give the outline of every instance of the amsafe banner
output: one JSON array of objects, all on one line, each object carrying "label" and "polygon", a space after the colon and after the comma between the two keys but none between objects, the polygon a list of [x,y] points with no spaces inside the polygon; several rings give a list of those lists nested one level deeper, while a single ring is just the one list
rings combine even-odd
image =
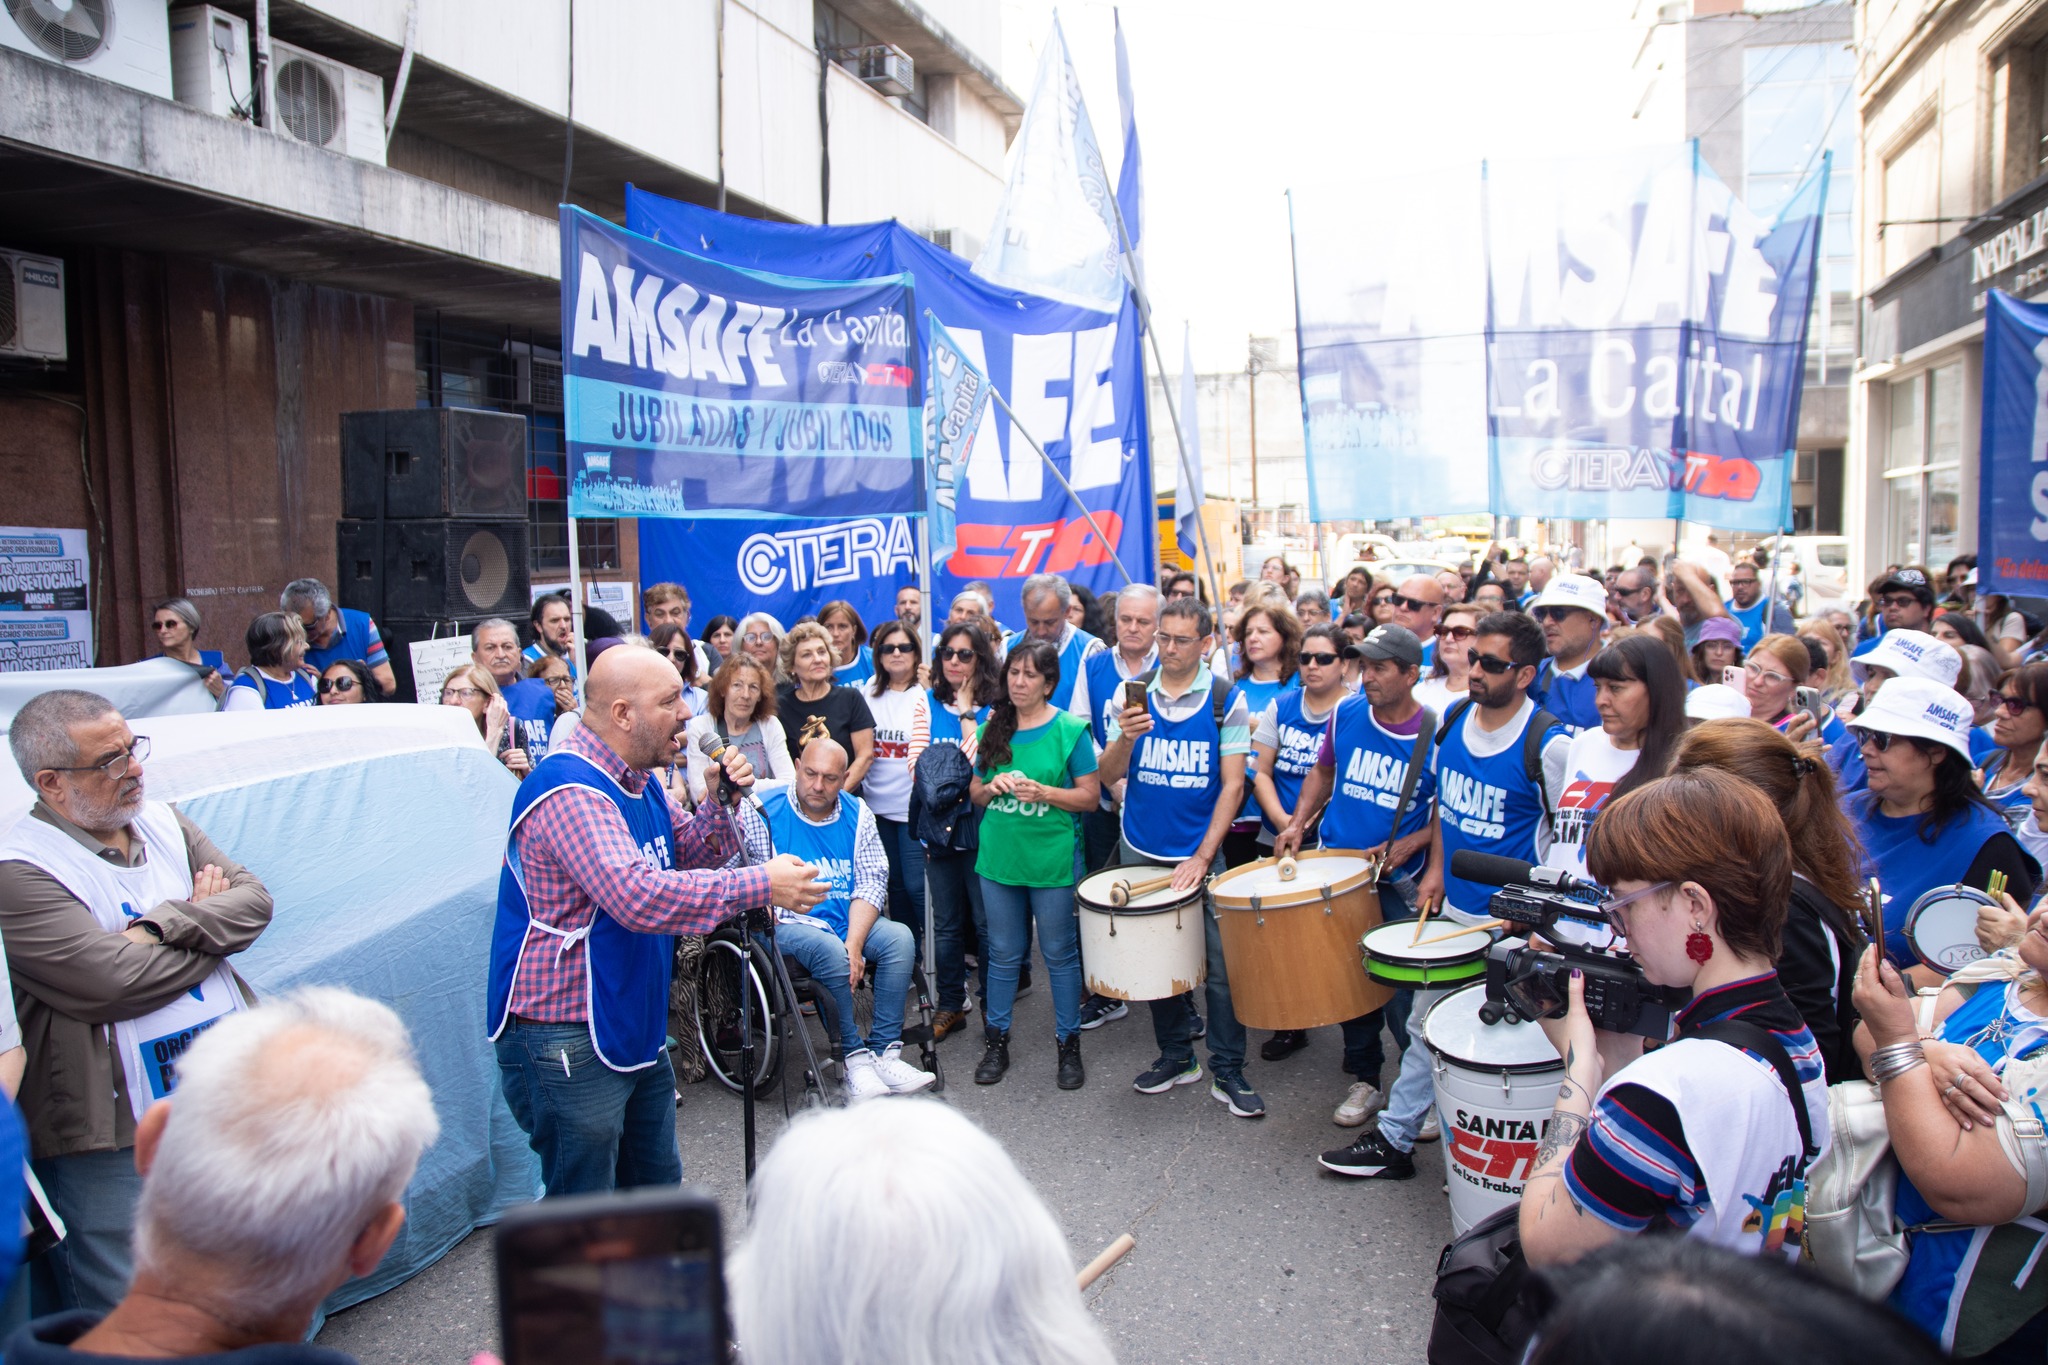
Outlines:
[{"label": "amsafe banner", "polygon": [[2048,307],[2020,302],[1995,288],[1986,294],[1979,502],[1978,591],[2033,596],[2048,593]]},{"label": "amsafe banner", "polygon": [[1370,519],[1472,512],[1560,518],[1684,518],[1733,529],[1774,531],[1785,514],[1828,172],[1826,155],[1771,222],[1755,216],[1686,144],[1586,158],[1500,163],[1292,196],[1301,380],[1312,513],[1317,520]]}]

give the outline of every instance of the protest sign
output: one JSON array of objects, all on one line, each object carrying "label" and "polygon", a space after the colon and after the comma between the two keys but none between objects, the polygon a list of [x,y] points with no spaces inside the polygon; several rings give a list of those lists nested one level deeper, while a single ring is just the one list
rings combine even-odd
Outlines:
[{"label": "protest sign", "polygon": [[90,557],[86,532],[80,529],[0,527],[0,671],[37,671],[90,668],[95,660],[89,600]]}]

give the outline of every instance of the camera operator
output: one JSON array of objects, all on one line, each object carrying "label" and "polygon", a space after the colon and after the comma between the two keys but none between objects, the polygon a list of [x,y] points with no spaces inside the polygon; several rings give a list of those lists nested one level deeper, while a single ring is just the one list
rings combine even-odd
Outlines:
[{"label": "camera operator", "polygon": [[[1650,984],[1691,990],[1692,1002],[1674,1019],[1674,1042],[1644,1054],[1641,1038],[1597,1032],[1586,1009],[1584,975],[1573,971],[1565,1016],[1541,1021],[1565,1066],[1565,1076],[1522,1196],[1519,1225],[1524,1253],[1532,1266],[1568,1262],[1616,1239],[1658,1226],[1751,1254],[1800,1255],[1796,1227],[1808,1164],[1827,1137],[1827,1095],[1819,1048],[1780,983],[1775,969],[1792,881],[1792,857],[1783,821],[1762,793],[1725,772],[1698,770],[1669,775],[1606,806],[1590,834],[1589,869],[1615,895],[1605,909]],[[1788,1095],[1779,1067],[1795,1072],[1800,1094]],[[1756,1026],[1749,1040],[1730,1038],[1731,1024]]]},{"label": "camera operator", "polygon": [[[1494,888],[1446,873],[1449,858],[1462,848],[1538,863],[1549,846],[1548,812],[1555,808],[1569,739],[1562,725],[1528,697],[1527,690],[1547,652],[1542,631],[1531,618],[1516,611],[1482,616],[1469,655],[1468,699],[1452,708],[1436,738],[1431,760],[1439,800],[1428,864],[1416,887],[1415,906],[1424,910],[1441,906],[1446,917],[1465,926],[1487,923],[1486,909]],[[1319,1164],[1335,1173],[1362,1178],[1407,1179],[1415,1174],[1412,1152],[1435,1100],[1428,1049],[1410,1042],[1382,1113],[1350,1146],[1323,1153]],[[1410,1039],[1418,1039],[1428,1012],[1448,991],[1416,991],[1408,1026]]]}]

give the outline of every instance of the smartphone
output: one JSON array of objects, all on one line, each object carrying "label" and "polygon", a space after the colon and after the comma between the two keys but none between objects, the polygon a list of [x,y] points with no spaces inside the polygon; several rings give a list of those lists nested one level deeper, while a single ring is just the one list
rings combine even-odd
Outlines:
[{"label": "smartphone", "polygon": [[675,1189],[661,1188],[543,1200],[507,1211],[497,1229],[496,1242],[502,1350],[504,1365],[559,1365],[595,1361],[611,1365],[727,1365],[729,1347],[718,1206],[713,1200]]},{"label": "smartphone", "polygon": [[1124,705],[1126,709],[1145,707],[1146,703],[1147,684],[1141,679],[1127,679],[1124,683]]},{"label": "smartphone", "polygon": [[1795,689],[1795,705],[1809,713],[1813,718],[1817,728],[1825,725],[1828,717],[1828,711],[1821,694],[1818,689],[1802,686]]},{"label": "smartphone", "polygon": [[1727,685],[1746,695],[1746,672],[1742,665],[1728,665],[1723,668],[1721,680],[1723,684]]}]

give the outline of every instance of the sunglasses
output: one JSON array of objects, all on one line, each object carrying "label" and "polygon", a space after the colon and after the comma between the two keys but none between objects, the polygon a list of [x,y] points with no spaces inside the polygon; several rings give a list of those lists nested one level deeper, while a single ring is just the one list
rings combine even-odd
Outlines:
[{"label": "sunglasses", "polygon": [[1336,664],[1340,661],[1340,657],[1337,653],[1315,652],[1304,652],[1299,655],[1299,661],[1301,665],[1306,666],[1312,665],[1322,667],[1328,667]]},{"label": "sunglasses", "polygon": [[1539,622],[1561,622],[1565,620],[1569,612],[1579,609],[1557,606],[1546,606],[1533,609],[1530,614],[1533,619]]},{"label": "sunglasses", "polygon": [[694,658],[692,651],[683,649],[673,649],[665,652],[670,661],[681,662]]},{"label": "sunglasses", "polygon": [[321,679],[317,685],[317,693],[324,696],[332,693],[344,695],[357,690],[357,681],[352,677],[345,676],[337,679]]},{"label": "sunglasses", "polygon": [[153,629],[160,631],[173,629],[183,624],[181,620],[173,618],[168,618],[152,622]]},{"label": "sunglasses", "polygon": [[897,641],[882,645],[875,651],[878,655],[911,654],[916,653],[915,646],[906,641]]},{"label": "sunglasses", "polygon": [[1397,593],[1389,596],[1386,600],[1397,608],[1412,611],[1420,611],[1437,608],[1439,604],[1413,598]]},{"label": "sunglasses", "polygon": [[1439,632],[1441,636],[1450,641],[1463,641],[1473,638],[1476,634],[1476,629],[1472,627],[1449,627]]},{"label": "sunglasses", "polygon": [[2015,716],[2022,715],[2033,703],[2025,697],[2007,694],[2000,697],[2000,707],[2005,713]]},{"label": "sunglasses", "polygon": [[1518,666],[1510,659],[1504,659],[1483,654],[1475,648],[1468,650],[1468,660],[1470,665],[1492,675],[1501,675],[1509,673]]},{"label": "sunglasses", "polygon": [[961,647],[942,647],[937,652],[937,656],[940,660],[966,663],[974,660],[976,656],[974,649]]},{"label": "sunglasses", "polygon": [[1904,609],[1919,605],[1919,600],[1917,596],[1909,594],[1887,594],[1879,599],[1881,607],[1888,609]]},{"label": "sunglasses", "polygon": [[1887,752],[1894,742],[1901,737],[1889,732],[1878,731],[1862,727],[1850,727],[1852,736],[1859,745],[1868,745],[1880,753]]}]

